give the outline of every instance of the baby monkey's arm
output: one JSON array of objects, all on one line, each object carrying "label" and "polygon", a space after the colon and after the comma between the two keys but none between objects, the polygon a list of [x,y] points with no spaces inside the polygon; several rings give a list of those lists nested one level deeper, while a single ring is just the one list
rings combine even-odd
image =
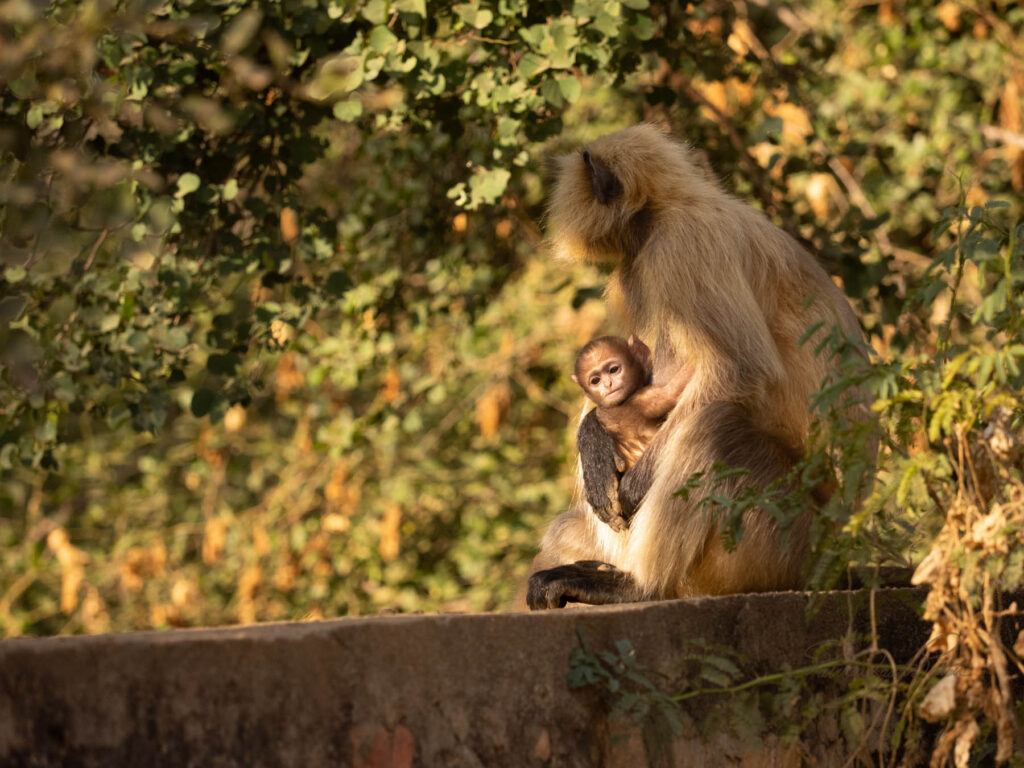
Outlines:
[{"label": "baby monkey's arm", "polygon": [[637,391],[629,400],[630,406],[637,409],[644,417],[652,419],[660,418],[667,415],[677,403],[685,387],[692,377],[693,371],[690,367],[682,365],[669,381],[661,385],[651,385]]}]

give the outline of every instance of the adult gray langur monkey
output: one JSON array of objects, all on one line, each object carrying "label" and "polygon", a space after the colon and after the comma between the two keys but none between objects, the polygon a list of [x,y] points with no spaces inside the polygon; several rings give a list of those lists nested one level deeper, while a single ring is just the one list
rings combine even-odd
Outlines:
[{"label": "adult gray langur monkey", "polygon": [[[677,403],[637,464],[622,479],[623,489],[637,483],[643,498],[627,527],[617,530],[599,520],[582,497],[554,520],[544,537],[529,580],[527,600],[530,609],[560,607],[569,602],[604,603],[793,588],[802,585],[812,505],[793,523],[784,544],[770,515],[758,509],[745,512],[742,537],[733,552],[725,548],[718,521],[700,507],[701,488],[685,497],[674,495],[691,477],[720,463],[748,470],[715,487],[715,494],[736,495],[751,487],[761,488],[785,475],[806,449],[811,421],[810,398],[837,364],[829,353],[815,354],[818,339],[837,324],[849,340],[864,338],[848,301],[811,254],[757,210],[729,195],[700,168],[692,152],[655,125],[641,124],[593,141],[582,150],[560,159],[549,211],[549,234],[557,258],[614,263],[606,297],[624,321],[625,331],[654,341],[654,383],[670,381],[684,362],[693,371]],[[822,327],[802,345],[800,339],[815,322]]]}]

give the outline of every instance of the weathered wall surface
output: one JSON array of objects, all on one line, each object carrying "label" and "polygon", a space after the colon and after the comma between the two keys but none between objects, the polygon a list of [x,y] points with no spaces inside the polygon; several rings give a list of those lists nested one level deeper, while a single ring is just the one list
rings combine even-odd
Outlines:
[{"label": "weathered wall surface", "polygon": [[[579,644],[577,628],[583,628],[595,648],[605,648],[626,637],[649,669],[670,669],[693,638],[736,648],[760,672],[811,663],[813,649],[848,632],[853,610],[865,630],[867,593],[831,593],[810,621],[805,618],[809,597],[801,592],[749,595],[525,614],[412,616],[344,619],[323,622],[69,638],[0,641],[0,766],[201,766],[211,768],[271,766],[352,766],[356,768],[408,768],[412,766],[644,766],[644,753],[637,733],[613,738],[597,693],[567,689],[568,653]],[[800,765],[799,752],[774,743],[751,745],[692,733],[672,744],[675,765]],[[907,658],[926,639],[928,628],[915,615],[921,592],[893,589],[877,595],[876,615],[883,643],[898,658]],[[829,743],[811,745],[818,757],[829,755]]]}]

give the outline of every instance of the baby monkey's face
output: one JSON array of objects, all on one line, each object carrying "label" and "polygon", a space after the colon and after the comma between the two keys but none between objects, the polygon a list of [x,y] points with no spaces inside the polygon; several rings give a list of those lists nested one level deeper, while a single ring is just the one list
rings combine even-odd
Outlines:
[{"label": "baby monkey's face", "polygon": [[608,345],[594,350],[581,361],[581,377],[577,382],[594,402],[600,406],[609,407],[621,404],[632,395],[641,384],[643,376],[639,365],[626,350],[621,350]]}]

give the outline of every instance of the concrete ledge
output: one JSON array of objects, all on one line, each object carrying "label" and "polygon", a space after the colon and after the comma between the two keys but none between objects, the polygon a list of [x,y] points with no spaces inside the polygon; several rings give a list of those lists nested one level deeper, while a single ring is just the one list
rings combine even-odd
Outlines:
[{"label": "concrete ledge", "polygon": [[[649,668],[670,669],[693,638],[737,649],[757,672],[808,664],[815,648],[842,637],[852,625],[867,631],[867,593],[836,592],[819,597],[822,606],[809,622],[806,617],[810,597],[804,593],[776,593],[520,614],[400,616],[203,630],[183,630],[100,636],[0,641],[0,766],[210,766],[353,766],[359,768],[426,766],[642,766],[643,754],[634,741],[614,741],[597,693],[567,689],[568,658],[582,627],[596,648],[605,648],[626,637]],[[929,627],[916,617],[923,591],[900,589],[876,593],[876,616],[883,645],[899,659],[908,659],[926,639]],[[736,759],[716,749],[704,753],[699,739],[686,749],[704,765],[733,765]],[[751,764],[789,765],[786,749],[768,744]]]}]

